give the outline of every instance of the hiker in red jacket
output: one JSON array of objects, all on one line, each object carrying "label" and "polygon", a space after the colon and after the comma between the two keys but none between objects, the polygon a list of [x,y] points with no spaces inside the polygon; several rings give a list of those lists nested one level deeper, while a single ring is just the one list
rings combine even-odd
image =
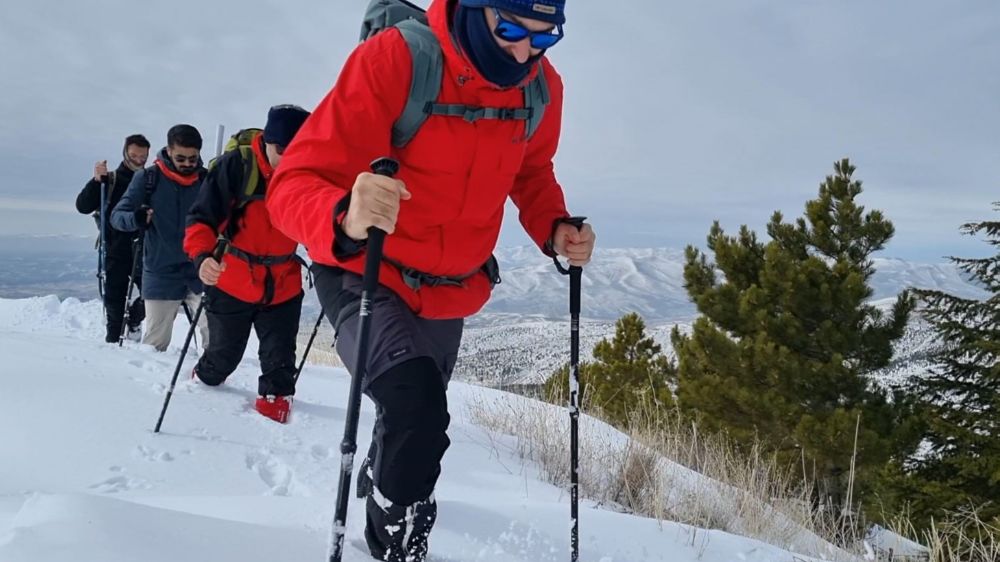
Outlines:
[{"label": "hiker in red jacket", "polygon": [[[209,345],[194,369],[194,375],[208,386],[220,386],[236,368],[243,356],[252,326],[256,331],[259,341],[260,374],[255,408],[262,414],[283,424],[287,421],[295,388],[295,351],[302,301],[301,257],[296,256],[297,243],[273,227],[263,200],[268,185],[285,149],[309,114],[302,108],[286,105],[270,108],[265,130],[247,130],[236,136],[247,136],[247,142],[224,153],[212,166],[195,203],[188,212],[184,249],[197,266],[200,279],[206,286],[206,310],[210,336]],[[221,233],[231,242],[221,264],[210,255]]]},{"label": "hiker in red jacket", "polygon": [[[366,540],[373,556],[381,560],[425,560],[428,536],[437,514],[433,493],[449,438],[446,387],[457,357],[465,318],[482,309],[499,277],[493,254],[508,197],[517,205],[523,227],[545,255],[562,254],[573,266],[586,264],[596,242],[592,227],[570,225],[563,192],[554,175],[553,160],[559,142],[563,94],[562,80],[543,53],[562,39],[565,0],[434,0],[427,13],[432,41],[440,45],[440,89],[433,103],[412,103],[411,83],[426,75],[413,71],[419,58],[398,23],[363,42],[350,56],[334,88],[315,110],[290,147],[267,193],[267,206],[275,226],[307,247],[313,260],[318,295],[337,334],[337,351],[352,373],[360,361],[368,361],[364,390],[377,406],[378,417],[369,455],[359,474],[358,492],[367,498]],[[372,303],[370,356],[354,358],[367,229],[374,226],[387,232],[379,286]],[[398,160],[401,169],[395,179],[368,173],[370,162],[384,155]],[[411,105],[426,118],[411,137],[400,116],[412,116]],[[529,98],[543,101],[526,112]]]}]

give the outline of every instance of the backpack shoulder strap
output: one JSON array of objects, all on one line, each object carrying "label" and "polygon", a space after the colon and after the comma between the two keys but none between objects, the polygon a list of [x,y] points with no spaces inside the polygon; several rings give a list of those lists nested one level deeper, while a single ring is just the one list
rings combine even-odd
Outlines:
[{"label": "backpack shoulder strap", "polygon": [[402,147],[411,141],[430,114],[428,107],[434,104],[440,92],[443,78],[443,56],[440,45],[432,30],[425,24],[412,18],[400,22],[395,25],[402,35],[410,51],[412,63],[412,76],[409,95],[402,114],[393,125],[392,136],[392,146]]},{"label": "backpack shoulder strap", "polygon": [[253,201],[263,200],[265,196],[264,190],[258,188],[266,186],[261,180],[260,170],[252,147],[248,145],[240,145],[238,149],[241,161],[242,181],[241,189],[235,194],[236,198],[226,217],[226,225],[225,236],[232,241],[240,231],[240,223],[245,213],[246,206]]},{"label": "backpack shoulder strap", "polygon": [[539,127],[543,119],[546,107],[551,101],[550,93],[544,71],[544,67],[540,67],[535,78],[526,85],[523,89],[525,107],[529,112],[525,130],[526,140],[530,140]]},{"label": "backpack shoulder strap", "polygon": [[243,183],[242,188],[238,194],[238,200],[237,204],[241,206],[253,200],[259,200],[264,198],[264,192],[257,193],[259,187],[261,187],[260,177],[261,175],[255,154],[251,146],[245,145],[240,145],[239,150],[241,155],[243,176]]}]

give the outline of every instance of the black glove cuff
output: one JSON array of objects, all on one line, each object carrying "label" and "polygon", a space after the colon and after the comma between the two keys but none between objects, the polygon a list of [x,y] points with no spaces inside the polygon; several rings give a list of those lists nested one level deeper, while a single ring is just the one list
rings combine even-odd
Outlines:
[{"label": "black glove cuff", "polygon": [[338,260],[346,260],[362,252],[367,245],[367,240],[355,240],[346,234],[342,226],[342,222],[349,208],[351,197],[351,193],[347,193],[335,206],[333,220],[334,238],[333,251],[334,257]]}]

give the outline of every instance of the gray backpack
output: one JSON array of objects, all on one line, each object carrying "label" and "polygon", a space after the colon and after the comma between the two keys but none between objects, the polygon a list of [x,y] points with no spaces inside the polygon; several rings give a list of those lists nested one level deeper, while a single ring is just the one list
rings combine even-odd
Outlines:
[{"label": "gray backpack", "polygon": [[410,50],[413,68],[409,97],[401,115],[393,125],[392,142],[395,147],[402,147],[409,143],[430,115],[460,117],[471,123],[481,119],[514,120],[525,121],[526,139],[530,139],[538,129],[544,115],[546,105],[550,102],[550,95],[543,71],[539,71],[534,79],[522,87],[524,98],[524,108],[498,108],[436,103],[443,79],[443,56],[439,42],[429,26],[425,10],[405,0],[371,0],[366,12],[360,36],[362,42],[393,26],[400,31]]}]

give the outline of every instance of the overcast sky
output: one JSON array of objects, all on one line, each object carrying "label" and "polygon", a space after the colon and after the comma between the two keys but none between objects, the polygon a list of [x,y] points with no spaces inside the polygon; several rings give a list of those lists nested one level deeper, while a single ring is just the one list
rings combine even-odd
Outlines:
[{"label": "overcast sky", "polygon": [[[813,0],[621,1],[568,0],[567,39],[549,52],[567,85],[563,140],[556,166],[573,212],[590,216],[605,247],[702,246],[713,219],[734,233],[741,223],[760,230],[775,209],[797,217],[838,158],[851,157],[866,188],[861,203],[883,210],[898,230],[884,255],[936,262],[944,255],[989,253],[985,244],[959,235],[958,226],[968,220],[995,219],[990,204],[1000,198],[1000,7],[998,0]],[[311,109],[330,88],[347,54],[354,46],[366,0],[209,2],[181,0],[151,5],[119,0],[5,2],[0,25],[0,233],[92,233],[93,222],[76,214],[72,202],[99,158],[118,164],[123,136],[142,131],[159,149],[170,126],[183,121],[199,127],[211,152],[217,127],[262,126],[269,105],[294,102]],[[514,220],[505,224],[504,245],[527,243]]]}]

